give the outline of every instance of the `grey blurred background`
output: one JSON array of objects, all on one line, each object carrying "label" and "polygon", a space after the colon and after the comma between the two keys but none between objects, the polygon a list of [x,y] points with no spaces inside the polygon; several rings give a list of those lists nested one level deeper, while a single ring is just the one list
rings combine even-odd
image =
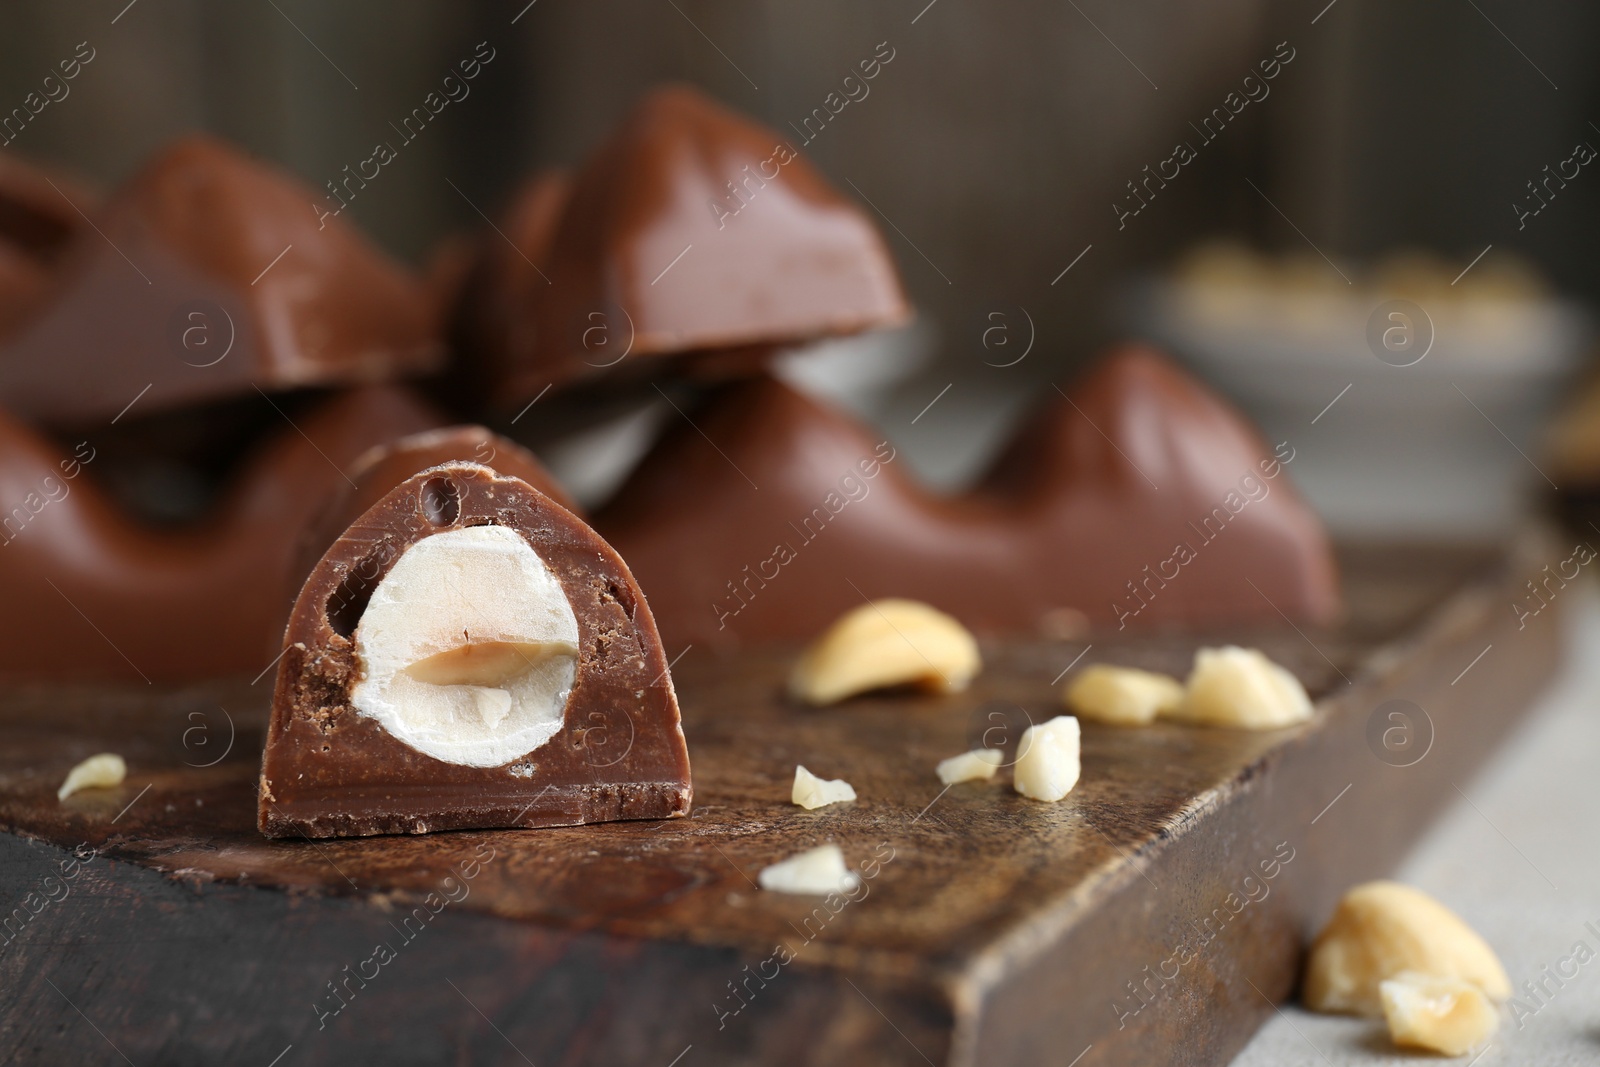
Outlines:
[{"label": "grey blurred background", "polygon": [[[462,101],[406,148],[346,213],[396,255],[423,269],[443,239],[498,214],[515,183],[537,165],[578,163],[645,86],[684,79],[786,134],[884,41],[896,58],[805,150],[842,189],[870,200],[924,319],[907,337],[892,340],[916,371],[858,401],[934,483],[955,484],[985,458],[1026,403],[1070,375],[1109,340],[1149,328],[1131,293],[1198,241],[1224,235],[1265,253],[1292,252],[1337,282],[1397,248],[1422,247],[1455,267],[1517,254],[1536,266],[1554,293],[1591,307],[1600,291],[1593,267],[1600,178],[1584,171],[1520,231],[1513,203],[1578,141],[1600,142],[1593,47],[1600,11],[1592,4],[1495,0],[1219,0],[1215,3],[989,0],[779,3],[775,0],[459,0],[453,3],[278,0],[102,0],[75,4],[9,3],[0,44],[0,112],[16,105],[85,40],[96,60],[2,151],[60,163],[109,188],[170,137],[199,128],[228,137],[318,186],[361,157],[483,40],[497,53]],[[1543,412],[1585,360],[1582,351],[1565,352],[1533,386],[1487,375],[1462,388],[1442,333],[1435,393],[1390,409],[1374,403],[1389,387],[1369,366],[1313,372],[1272,352],[1245,368],[1212,366],[1203,347],[1164,338],[1278,436],[1294,434],[1307,459],[1292,470],[1337,527],[1491,528],[1542,482],[1533,459]],[[1262,102],[1250,104],[1150,205],[1120,228],[1113,203],[1267,58],[1282,41],[1294,51]],[[1313,425],[1303,419],[1331,400],[1341,379],[1362,383]],[[998,354],[984,332],[1000,321],[1016,346]],[[1450,427],[1407,414],[1436,401]],[[1445,475],[1431,477],[1413,461],[1436,450]],[[1035,344],[1021,363],[1004,364],[1031,333]],[[1363,321],[1341,325],[1358,352]],[[1469,502],[1482,478],[1498,487]]]}]

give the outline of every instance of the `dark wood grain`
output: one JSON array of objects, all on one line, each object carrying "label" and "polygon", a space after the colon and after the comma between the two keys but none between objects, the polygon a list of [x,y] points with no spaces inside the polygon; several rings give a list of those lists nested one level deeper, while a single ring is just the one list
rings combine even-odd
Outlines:
[{"label": "dark wood grain", "polygon": [[[670,822],[324,841],[266,840],[253,829],[266,682],[171,691],[27,689],[0,694],[0,920],[1,1052],[8,1062],[108,1061],[203,1063],[302,1063],[667,1064],[986,1064],[1090,1063],[1223,1063],[1292,988],[1303,941],[1349,883],[1388,871],[1510,728],[1557,663],[1554,607],[1520,630],[1510,605],[1525,575],[1557,556],[1533,541],[1516,554],[1422,546],[1346,552],[1349,622],[1336,630],[1233,633],[1291,667],[1320,699],[1317,719],[1293,731],[1243,733],[1169,725],[1134,731],[1084,724],[1082,781],[1064,803],[1046,806],[1016,796],[1005,779],[942,789],[931,768],[1005,719],[1015,727],[1059,714],[1057,678],[1084,644],[1038,643],[986,648],[987,668],[967,693],[945,697],[880,695],[817,711],[790,706],[779,693],[793,653],[779,649],[721,661],[689,651],[676,670],[695,775],[693,817]],[[757,892],[756,872],[793,851],[833,840],[853,864],[879,861],[862,897],[831,912],[819,899]],[[1365,737],[1369,714],[1391,697],[1421,705],[1435,728],[1428,756],[1408,768],[1382,763]],[[1087,658],[1185,671],[1196,637],[1096,637]],[[102,749],[123,753],[130,771],[123,786],[56,801],[54,791],[73,763]],[[787,802],[795,763],[854,783],[859,801],[806,813]],[[93,856],[63,876],[73,846]]]}]

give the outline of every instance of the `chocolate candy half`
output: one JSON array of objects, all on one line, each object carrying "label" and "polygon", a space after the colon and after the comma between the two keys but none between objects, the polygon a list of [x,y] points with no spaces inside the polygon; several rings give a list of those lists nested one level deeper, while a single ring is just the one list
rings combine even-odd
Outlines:
[{"label": "chocolate candy half", "polygon": [[259,827],[268,836],[330,837],[488,827],[569,825],[620,819],[659,819],[687,814],[691,796],[689,765],[668,663],[648,607],[622,559],[581,520],[524,481],[476,463],[452,461],[412,475],[361,516],[327,552],[306,581],[292,615],[279,668],[261,779]]}]

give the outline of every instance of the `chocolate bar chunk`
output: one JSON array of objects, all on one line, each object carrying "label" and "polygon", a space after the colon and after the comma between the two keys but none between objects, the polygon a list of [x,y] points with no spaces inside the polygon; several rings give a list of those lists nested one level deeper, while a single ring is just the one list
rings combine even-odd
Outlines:
[{"label": "chocolate bar chunk", "polygon": [[91,229],[80,230],[57,279],[52,301],[0,344],[0,392],[12,412],[36,422],[59,424],[114,417],[138,396],[141,412],[261,390],[367,382],[434,369],[443,359],[435,306],[422,283],[393,264],[327,208],[325,196],[206,137],[190,137],[175,143],[111,198]]},{"label": "chocolate bar chunk", "polygon": [[657,445],[594,521],[597,527],[630,561],[670,643],[728,648],[743,642],[809,639],[863,598],[911,597],[945,610],[981,634],[1034,633],[1065,614],[1114,628],[1155,623],[1203,626],[1239,621],[1328,620],[1338,609],[1336,574],[1328,537],[1287,481],[1292,445],[1271,448],[1227,405],[1156,352],[1131,345],[1112,353],[1067,397],[1056,395],[1014,439],[986,478],[965,494],[937,497],[916,484],[892,445],[856,421],[769,378],[730,387]]},{"label": "chocolate bar chunk", "polygon": [[[499,258],[511,272],[511,301],[493,298],[477,311],[487,361],[499,370],[496,403],[518,407],[545,387],[588,377],[637,373],[639,362],[672,355],[726,373],[765,365],[771,347],[904,322],[910,315],[895,267],[872,220],[833,188],[786,137],[726,110],[691,88],[675,85],[650,92],[564,189],[559,180],[533,185],[512,212],[539,273],[521,259]],[[557,207],[561,215],[546,257],[533,253]]]},{"label": "chocolate bar chunk", "polygon": [[54,681],[102,680],[180,682],[236,674],[252,677],[273,662],[293,595],[288,577],[303,530],[346,482],[343,468],[373,446],[440,422],[427,406],[396,386],[371,386],[334,397],[276,434],[247,464],[213,512],[193,525],[161,530],[136,521],[115,506],[96,482],[102,460],[92,438],[84,440],[67,453],[15,420],[0,414],[0,579],[8,610],[0,620],[0,678]]},{"label": "chocolate bar chunk", "polygon": [[566,825],[621,819],[659,819],[687,814],[691,795],[689,764],[667,661],[649,609],[622,559],[578,518],[524,481],[476,463],[452,461],[412,475],[364,513],[326,553],[308,578],[293,611],[278,672],[262,773],[258,826],[266,835],[350,836],[463,828]]}]

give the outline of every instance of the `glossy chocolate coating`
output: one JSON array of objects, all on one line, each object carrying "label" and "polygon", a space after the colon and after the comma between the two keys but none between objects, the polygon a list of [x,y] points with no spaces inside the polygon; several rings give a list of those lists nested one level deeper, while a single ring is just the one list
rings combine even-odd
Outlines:
[{"label": "glossy chocolate coating", "polygon": [[[1273,453],[1236,412],[1156,352],[1130,345],[1109,355],[1073,392],[1071,400],[1055,395],[1019,433],[978,487],[964,494],[940,498],[917,486],[890,444],[847,416],[768,378],[730,388],[659,444],[596,518],[596,526],[627,558],[654,605],[667,643],[729,648],[744,642],[811,639],[842,612],[865,600],[898,595],[927,601],[983,634],[1033,633],[1067,608],[1102,626],[1177,624],[1194,627],[1249,620],[1328,620],[1338,608],[1336,576],[1329,544],[1319,522],[1294,492]],[[1239,486],[1249,476],[1268,491],[1252,501]],[[1170,563],[1179,544],[1191,545],[1193,559]]]},{"label": "glossy chocolate coating", "polygon": [[116,193],[95,219],[99,230],[81,229],[69,249],[52,300],[0,345],[0,394],[12,412],[37,423],[64,424],[115,416],[149,385],[138,404],[147,411],[262,390],[374,381],[435,368],[443,357],[434,302],[421,282],[393,264],[339,217],[319,215],[326,197],[212,139],[196,136],[177,141]]},{"label": "glossy chocolate coating", "polygon": [[[305,583],[292,615],[278,672],[261,780],[259,828],[270,836],[328,837],[486,827],[568,825],[622,819],[659,819],[687,814],[691,797],[689,765],[668,664],[648,606],[621,558],[581,520],[523,481],[475,463],[451,462],[413,475],[366,512],[329,549]],[[350,693],[364,669],[352,638],[372,591],[409,547],[437,533],[488,524],[506,527],[524,538],[554,574],[578,621],[577,674],[566,703],[563,727],[545,744],[503,766],[481,768],[446,762],[413,749],[350,704]],[[493,595],[494,589],[462,590],[466,598]]]},{"label": "glossy chocolate coating", "polygon": [[293,426],[286,425],[248,463],[211,517],[178,530],[158,529],[130,520],[95,483],[95,449],[91,439],[68,456],[18,422],[0,415],[0,582],[8,608],[0,650],[0,678],[56,681],[103,680],[181,682],[233,674],[254,675],[272,663],[294,593],[288,576],[303,529],[346,479],[343,469],[374,445],[438,423],[438,417],[403,389],[374,385],[334,397]]},{"label": "glossy chocolate coating", "polygon": [[452,462],[479,463],[528,483],[559,505],[581,517],[582,510],[537,458],[524,447],[479,425],[460,425],[422,431],[376,446],[357,459],[348,472],[349,482],[333,488],[330,503],[309,527],[297,553],[300,562],[294,573],[294,587],[285,599],[286,604],[298,596],[301,583],[329,547],[364,514],[403,482],[422,470]]},{"label": "glossy chocolate coating", "polygon": [[534,184],[513,210],[514,224],[532,237],[524,249],[543,275],[507,258],[517,298],[483,310],[489,362],[500,368],[503,387],[494,402],[511,407],[546,387],[591,376],[641,374],[636,365],[653,357],[679,356],[692,361],[703,350],[748,349],[763,363],[765,348],[903,322],[910,313],[893,263],[875,225],[780,134],[734,114],[689,87],[669,86],[649,92],[572,181],[547,256],[533,254],[562,194],[559,183]]}]

